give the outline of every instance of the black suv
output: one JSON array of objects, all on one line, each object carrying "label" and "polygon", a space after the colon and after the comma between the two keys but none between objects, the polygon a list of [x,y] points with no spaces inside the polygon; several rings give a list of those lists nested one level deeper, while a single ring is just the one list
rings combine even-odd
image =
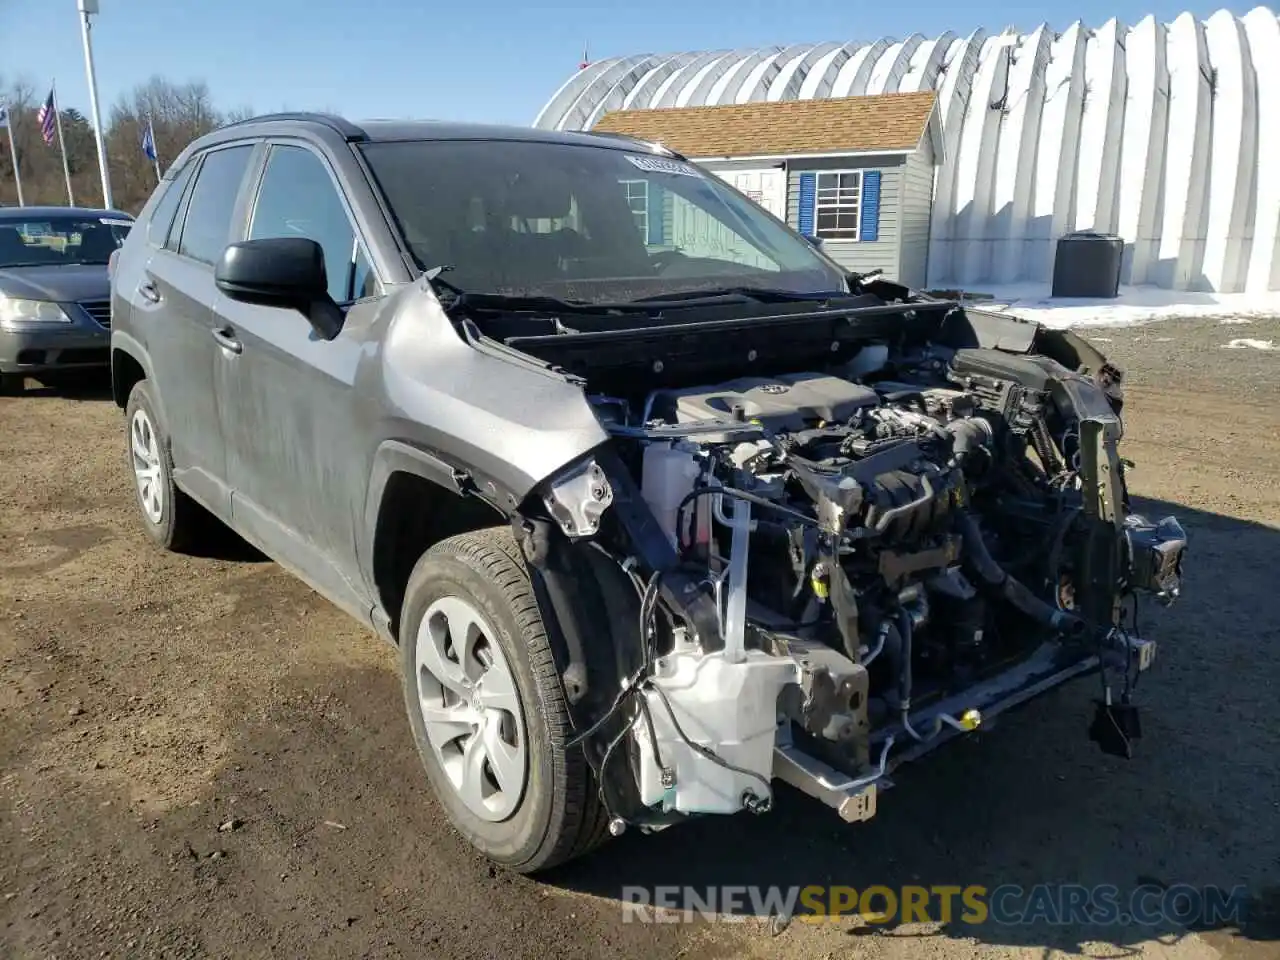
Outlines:
[{"label": "black suv", "polygon": [[113,278],[112,374],[142,526],[157,544],[179,550],[219,519],[401,649],[406,705],[422,761],[451,822],[491,859],[528,872],[556,864],[631,826],[658,830],[693,815],[769,811],[777,779],[797,786],[853,822],[873,816],[886,772],[1073,676],[1102,673],[1107,691],[1090,734],[1108,751],[1128,754],[1137,726],[1129,691],[1156,649],[1124,617],[1137,594],[1176,596],[1185,537],[1174,519],[1154,523],[1130,513],[1120,456],[1122,373],[1078,337],[845,273],[832,258],[718,178],[666,149],[626,138],[436,123],[353,123],[322,115],[278,115],[227,126],[191,144],[173,164],[119,252]]}]

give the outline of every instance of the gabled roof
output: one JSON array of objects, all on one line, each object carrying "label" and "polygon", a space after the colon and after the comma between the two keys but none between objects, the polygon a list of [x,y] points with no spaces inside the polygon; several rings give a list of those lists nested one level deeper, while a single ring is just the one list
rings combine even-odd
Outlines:
[{"label": "gabled roof", "polygon": [[660,143],[691,158],[776,157],[795,155],[911,152],[918,148],[925,133],[936,126],[935,112],[936,92],[930,91],[821,99],[755,102],[717,106],[625,110],[606,113],[593,129],[621,133]]}]

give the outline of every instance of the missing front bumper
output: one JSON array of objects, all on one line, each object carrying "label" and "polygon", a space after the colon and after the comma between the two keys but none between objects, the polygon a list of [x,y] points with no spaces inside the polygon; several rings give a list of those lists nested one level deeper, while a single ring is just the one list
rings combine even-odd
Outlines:
[{"label": "missing front bumper", "polygon": [[[900,725],[890,725],[871,735],[872,754],[878,758],[874,769],[855,778],[842,773],[801,749],[793,741],[788,727],[780,728],[774,752],[773,776],[833,809],[848,823],[870,820],[877,812],[879,793],[893,785],[888,775],[901,765],[918,759],[968,731],[943,724],[939,732],[923,741],[912,739]],[[1061,666],[1061,646],[1049,642],[1020,665],[966,691],[962,696],[939,701],[912,714],[912,727],[933,730],[936,718],[978,709],[985,725],[993,718],[1070,681],[1099,671],[1100,658],[1092,656]]]}]

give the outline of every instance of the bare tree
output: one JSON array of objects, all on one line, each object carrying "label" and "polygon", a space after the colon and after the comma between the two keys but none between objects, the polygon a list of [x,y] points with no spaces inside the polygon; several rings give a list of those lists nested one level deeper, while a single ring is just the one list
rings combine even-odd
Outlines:
[{"label": "bare tree", "polygon": [[178,85],[158,76],[154,76],[117,101],[111,111],[107,146],[116,206],[135,212],[144,204],[156,185],[154,164],[143,152],[143,137],[149,121],[152,126],[156,151],[162,170],[191,142],[226,122],[228,118],[215,108],[207,83],[199,81]]},{"label": "bare tree", "polygon": [[[111,108],[105,122],[105,139],[115,207],[136,214],[156,187],[155,167],[143,151],[143,135],[149,121],[152,125],[160,167],[165,169],[191,141],[230,121],[252,117],[253,111],[245,106],[225,113],[216,108],[208,84],[198,80],[180,84],[155,75],[122,96]],[[47,92],[26,78],[8,79],[0,75],[0,99],[8,108],[23,181],[25,199],[28,204],[65,204],[67,200],[58,142],[44,143],[36,116]],[[74,195],[77,204],[97,205],[101,200],[96,151],[91,124],[76,109],[64,108],[60,113]],[[0,203],[16,204],[16,186],[6,138],[0,135]]]}]

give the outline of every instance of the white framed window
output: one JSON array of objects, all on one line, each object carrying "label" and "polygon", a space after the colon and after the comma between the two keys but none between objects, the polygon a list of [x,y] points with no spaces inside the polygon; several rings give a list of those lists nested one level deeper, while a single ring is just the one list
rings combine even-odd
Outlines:
[{"label": "white framed window", "polygon": [[859,170],[821,172],[817,174],[815,205],[815,232],[817,237],[827,239],[859,240],[863,190],[863,172]]},{"label": "white framed window", "polygon": [[619,182],[625,187],[627,202],[640,233],[647,240],[649,236],[649,227],[648,196],[649,182],[645,179],[638,180],[624,180]]}]

